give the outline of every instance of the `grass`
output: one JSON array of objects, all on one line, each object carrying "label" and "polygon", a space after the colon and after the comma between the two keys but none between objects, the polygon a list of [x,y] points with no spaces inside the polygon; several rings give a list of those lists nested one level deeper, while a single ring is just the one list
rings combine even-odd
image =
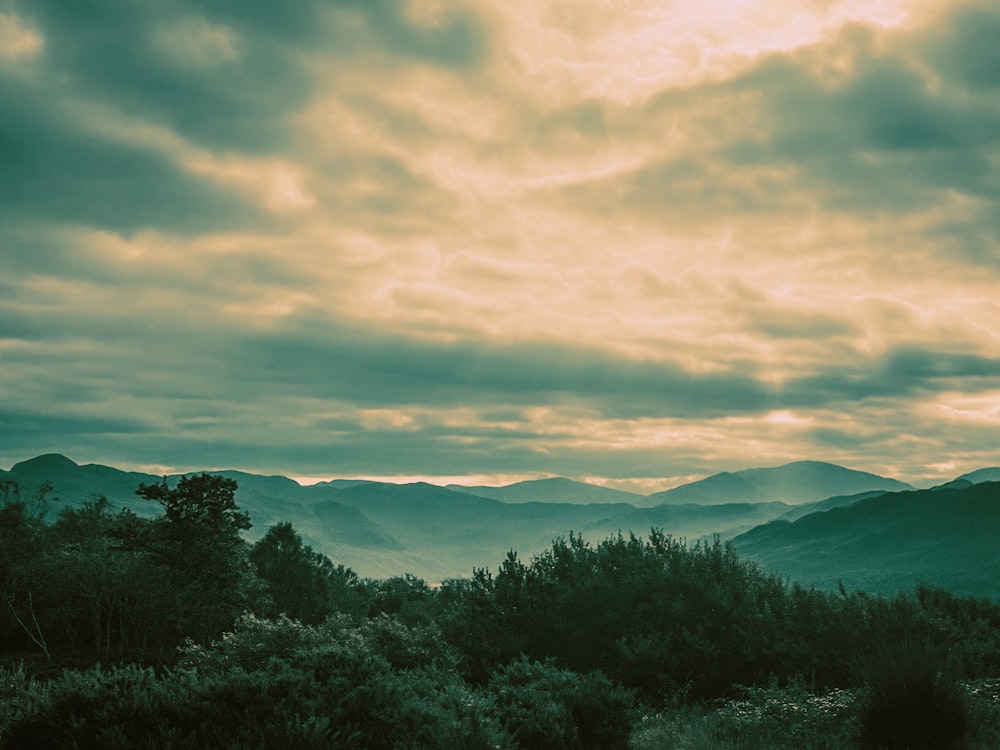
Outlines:
[{"label": "grass", "polygon": [[[745,689],[743,698],[714,705],[692,706],[677,705],[642,717],[633,730],[630,746],[631,750],[858,750],[862,745],[859,717],[859,691],[837,690],[816,696],[797,683],[785,688],[776,687]],[[997,750],[1000,746],[1000,679],[963,682],[969,713],[969,730],[961,746],[963,750]]]}]

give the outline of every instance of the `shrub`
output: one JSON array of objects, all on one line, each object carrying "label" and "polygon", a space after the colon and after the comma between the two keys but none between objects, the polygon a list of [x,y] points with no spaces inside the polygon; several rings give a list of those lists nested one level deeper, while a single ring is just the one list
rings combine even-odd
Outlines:
[{"label": "shrub", "polygon": [[[512,747],[486,695],[465,684],[442,650],[431,645],[433,629],[406,627],[385,616],[362,626],[351,626],[348,619],[330,620],[320,626],[307,626],[284,617],[269,621],[248,614],[239,620],[234,631],[205,647],[189,643],[182,651],[178,669],[160,674],[134,666],[109,670],[66,671],[60,678],[27,686],[3,704],[0,714],[0,748],[98,747],[107,748],[297,747],[354,750],[423,750],[481,750]],[[16,674],[8,680],[23,687],[24,680]]]},{"label": "shrub", "polygon": [[850,691],[836,690],[817,695],[809,691],[800,680],[796,680],[784,687],[779,687],[775,680],[767,688],[742,687],[743,699],[729,700],[712,713],[710,724],[712,737],[719,746],[774,748],[795,748],[799,750],[828,749],[855,746],[852,716],[855,697]]},{"label": "shrub", "polygon": [[944,749],[964,747],[969,724],[966,697],[948,655],[928,640],[918,641],[908,638],[897,642],[884,644],[868,653],[858,669],[862,684],[858,716],[862,745],[874,748]]},{"label": "shrub", "polygon": [[495,701],[492,709],[505,729],[524,750],[554,750],[560,748],[590,748],[609,750],[627,747],[632,725],[633,692],[616,685],[600,672],[583,675],[557,668],[552,660],[541,663],[522,658],[496,671],[489,682],[489,690]]}]

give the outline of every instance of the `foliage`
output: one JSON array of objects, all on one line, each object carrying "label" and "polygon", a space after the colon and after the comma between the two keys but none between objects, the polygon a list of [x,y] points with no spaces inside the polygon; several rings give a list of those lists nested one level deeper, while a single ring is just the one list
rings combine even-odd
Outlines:
[{"label": "foliage", "polygon": [[12,480],[0,479],[0,632],[6,641],[22,643],[26,646],[37,646],[50,659],[50,653],[46,632],[39,620],[39,613],[44,603],[40,595],[36,572],[44,562],[48,562],[44,540],[45,530],[43,519],[46,513],[51,485],[46,484],[31,498],[23,498],[19,485]]},{"label": "foliage", "polygon": [[408,624],[427,623],[435,618],[434,592],[425,581],[410,574],[381,580],[367,581],[365,586],[369,602],[368,611],[369,618],[383,614],[394,615]]},{"label": "foliage", "polygon": [[659,713],[644,716],[635,726],[630,745],[633,750],[659,750],[666,747],[682,747],[691,750],[856,750],[857,745],[852,715],[853,693],[839,690],[825,695],[813,695],[798,684],[786,688],[772,687],[744,690],[744,697],[723,702],[714,706],[676,704]]},{"label": "foliage", "polygon": [[813,695],[799,680],[782,689],[773,680],[767,688],[742,687],[743,698],[728,701],[716,711],[713,735],[719,741],[751,741],[763,747],[776,748],[825,748],[837,743],[848,743],[853,737],[854,694],[848,690],[836,689],[823,695]]},{"label": "foliage", "polygon": [[[858,715],[863,690],[853,689],[814,694],[798,682],[783,688],[773,685],[765,688],[745,689],[743,698],[697,705],[674,704],[659,712],[645,715],[635,725],[630,745],[633,750],[658,750],[677,747],[692,750],[857,750],[860,741]],[[963,685],[970,712],[970,731],[963,746],[973,750],[994,750],[1000,746],[1000,679],[969,681]]]},{"label": "foliage", "polygon": [[652,701],[685,690],[695,699],[730,694],[733,684],[763,684],[771,674],[820,673],[817,678],[830,683],[846,681],[848,645],[843,640],[862,636],[847,633],[846,624],[859,619],[841,616],[850,605],[825,593],[793,587],[736,558],[732,548],[717,541],[689,545],[653,530],[648,541],[619,535],[593,547],[578,536],[555,540],[551,548],[525,565],[511,552],[494,578],[480,571],[469,584],[442,587],[442,629],[462,652],[464,667],[474,681],[523,652],[537,661],[553,656],[564,667],[580,672],[600,671]]},{"label": "foliage", "polygon": [[62,747],[257,747],[428,748],[493,748],[510,746],[502,729],[486,709],[486,700],[465,684],[454,670],[412,659],[409,667],[397,667],[384,657],[370,634],[339,620],[317,628],[283,618],[271,621],[247,615],[239,620],[236,630],[208,646],[186,645],[179,667],[160,675],[134,665],[103,671],[96,667],[32,687],[14,698],[5,728],[0,731],[0,747]]},{"label": "foliage", "polygon": [[174,487],[170,487],[165,479],[159,484],[140,484],[135,493],[164,507],[163,515],[148,521],[141,521],[126,512],[118,533],[124,549],[143,553],[149,564],[166,573],[173,596],[174,622],[177,628],[175,642],[184,636],[205,640],[221,633],[249,603],[250,593],[255,584],[240,532],[250,528],[249,516],[238,508],[235,501],[237,481],[216,475],[202,474],[193,477],[182,476]]},{"label": "foliage", "polygon": [[613,750],[626,747],[632,724],[631,710],[634,704],[634,693],[615,685],[599,672],[583,675],[557,668],[552,661],[541,663],[522,658],[498,670],[489,681],[489,690],[496,700],[492,710],[523,750],[535,750],[587,748]]},{"label": "foliage", "polygon": [[632,747],[845,748],[862,739],[871,746],[995,747],[1000,744],[999,688],[962,688],[959,680],[1000,674],[1000,605],[927,586],[890,598],[855,592],[828,593],[769,576],[717,540],[689,545],[654,529],[647,539],[619,535],[594,545],[573,534],[525,562],[512,550],[494,575],[484,568],[435,588],[411,575],[368,581],[311,549],[289,523],[276,524],[253,546],[240,538],[250,522],[235,504],[235,481],[205,475],[140,487],[139,494],[163,506],[163,514],[146,520],[97,496],[46,521],[47,492],[26,500],[7,479],[0,486],[0,630],[5,650],[0,663],[0,746],[19,747],[31,736],[32,746],[169,747],[625,747],[639,699],[649,715],[635,725]]},{"label": "foliage", "polygon": [[175,539],[184,549],[208,541],[218,544],[238,545],[240,541],[239,532],[251,528],[249,514],[239,510],[235,502],[235,495],[238,485],[235,480],[216,475],[203,473],[192,477],[183,476],[172,489],[165,478],[160,484],[139,484],[136,494],[147,500],[158,502],[163,508],[166,525],[165,536]]},{"label": "foliage", "polygon": [[880,644],[868,653],[858,669],[862,689],[859,710],[859,719],[862,740],[865,746],[876,748],[944,749],[965,747],[969,721],[965,691],[959,682],[952,662],[942,650],[929,641],[905,640]]},{"label": "foliage", "polygon": [[329,558],[304,544],[301,537],[287,521],[271,527],[249,552],[249,558],[266,592],[267,602],[257,608],[272,614],[283,614],[305,623],[317,624],[334,612],[347,612],[360,615],[365,605],[360,581],[355,573],[342,565],[335,566]]}]

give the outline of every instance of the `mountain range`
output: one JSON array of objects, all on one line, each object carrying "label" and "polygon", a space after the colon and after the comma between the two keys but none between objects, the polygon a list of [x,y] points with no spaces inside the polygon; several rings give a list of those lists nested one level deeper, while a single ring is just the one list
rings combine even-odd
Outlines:
[{"label": "mountain range", "polygon": [[[575,532],[594,542],[617,533],[645,535],[654,527],[690,541],[714,535],[733,540],[740,554],[793,579],[833,588],[839,580],[878,589],[912,582],[903,568],[879,565],[877,549],[865,555],[851,547],[850,538],[868,538],[862,526],[874,520],[860,509],[882,507],[869,504],[886,497],[917,498],[912,505],[899,501],[888,514],[876,515],[883,526],[897,522],[913,534],[912,561],[889,544],[881,548],[908,564],[919,562],[921,545],[936,545],[935,560],[948,544],[916,533],[917,526],[906,526],[908,515],[935,509],[946,518],[951,505],[969,514],[960,493],[1000,475],[1000,468],[984,469],[959,477],[937,491],[918,491],[899,481],[822,462],[802,461],[781,466],[718,474],[666,491],[644,496],[561,478],[534,480],[499,487],[392,483],[345,479],[304,486],[289,478],[234,471],[211,471],[238,481],[237,503],[250,514],[254,526],[247,536],[252,542],[279,521],[290,521],[311,546],[367,577],[385,577],[410,573],[431,581],[470,575],[475,567],[496,567],[512,548],[524,559],[548,547],[553,538]],[[103,494],[114,504],[149,517],[159,508],[135,495],[137,485],[160,481],[162,477],[93,464],[79,465],[65,456],[50,454],[24,461],[0,473],[0,479],[15,480],[27,496],[49,481],[53,486],[53,510]],[[969,576],[964,590],[982,592],[988,576]],[[936,526],[958,536],[966,532],[966,526],[940,523]],[[837,568],[840,547],[845,548],[843,570]]]},{"label": "mountain range", "polygon": [[862,590],[872,593],[891,593],[925,583],[966,595],[1000,597],[1000,556],[995,552],[1000,529],[1000,481],[973,483],[963,479],[938,488],[874,494],[866,493],[791,520],[784,518],[765,523],[733,538],[732,543],[740,556],[755,560],[767,569],[819,588],[834,589],[842,583],[849,590]]},{"label": "mountain range", "polygon": [[740,498],[741,502],[779,501],[791,504],[810,503],[837,495],[851,495],[871,490],[890,491],[913,489],[910,485],[900,481],[823,462],[811,461],[800,461],[773,468],[759,468],[716,474],[705,479],[648,496],[648,502],[686,502],[707,504],[725,502],[727,498]]}]

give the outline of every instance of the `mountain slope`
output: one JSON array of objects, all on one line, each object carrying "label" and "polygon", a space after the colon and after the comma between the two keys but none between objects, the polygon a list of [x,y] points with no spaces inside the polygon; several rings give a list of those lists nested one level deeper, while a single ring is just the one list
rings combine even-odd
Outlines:
[{"label": "mountain slope", "polygon": [[[249,513],[253,526],[246,535],[251,541],[260,538],[270,526],[283,521],[291,522],[307,542],[338,562],[338,550],[347,543],[367,550],[373,555],[385,550],[398,548],[400,543],[357,509],[336,504],[337,489],[329,488],[306,488],[283,476],[263,476],[235,471],[208,472],[234,479],[239,483],[235,499],[238,505]],[[160,482],[162,477],[136,472],[127,472],[111,467],[93,464],[79,465],[64,456],[50,454],[19,463],[1,475],[18,482],[24,496],[32,496],[44,482],[51,482],[53,489],[49,518],[54,518],[62,507],[76,505],[90,498],[103,495],[117,508],[127,508],[140,515],[153,516],[160,512],[160,507],[137,496],[135,491],[139,485]],[[168,483],[175,483],[180,475],[168,477]]]},{"label": "mountain slope", "polygon": [[401,485],[360,485],[340,491],[337,501],[359,510],[394,537],[401,540],[412,556],[410,572],[435,580],[450,577],[470,576],[475,567],[496,567],[513,548],[525,558],[546,548],[554,537],[580,531],[595,523],[613,525],[615,520],[633,510],[629,505],[550,503],[507,503],[425,483]]},{"label": "mountain slope", "polygon": [[70,459],[59,454],[47,454],[15,464],[6,475],[17,482],[25,495],[33,495],[46,482],[53,484],[52,503],[48,512],[53,518],[64,505],[75,505],[95,496],[105,496],[117,507],[128,508],[139,515],[150,516],[157,512],[157,506],[139,497],[134,493],[139,484],[159,481],[160,477],[136,472],[127,472],[97,464],[78,465]]},{"label": "mountain slope", "polygon": [[505,486],[478,486],[448,485],[448,489],[506,502],[555,502],[580,504],[595,503],[617,503],[621,502],[636,504],[645,500],[645,496],[563,478],[551,478],[536,480],[528,480]]},{"label": "mountain slope", "polygon": [[[278,521],[290,521],[312,547],[365,576],[384,577],[412,573],[432,581],[470,574],[475,567],[495,568],[512,548],[524,558],[548,548],[553,538],[575,532],[594,542],[617,533],[647,535],[652,527],[691,541],[715,533],[726,539],[736,536],[739,551],[794,578],[834,587],[839,577],[852,586],[880,589],[911,586],[916,576],[978,594],[990,586],[1000,589],[1000,572],[990,560],[997,526],[994,505],[969,506],[973,492],[995,492],[998,485],[957,482],[930,491],[847,493],[793,506],[777,502],[720,503],[715,490],[720,486],[757,497],[783,494],[797,498],[830,490],[839,476],[840,486],[875,482],[892,486],[900,484],[827,464],[797,464],[717,476],[688,487],[702,502],[677,502],[684,493],[659,493],[660,504],[652,508],[625,502],[594,502],[594,498],[630,495],[567,480],[548,480],[511,486],[508,496],[518,501],[502,501],[435,485],[347,481],[303,487],[289,478],[232,471],[213,472],[238,481],[237,503],[250,514],[254,526],[247,537],[253,541]],[[81,466],[55,453],[22,462],[0,475],[18,482],[28,497],[45,481],[51,481],[60,500],[52,505],[51,518],[63,506],[104,494],[114,504],[148,516],[159,512],[159,506],[134,495],[138,484],[159,482],[161,477],[92,464]],[[982,541],[983,560],[968,555]],[[544,502],[529,501],[535,492],[548,499]]]},{"label": "mountain slope", "polygon": [[794,522],[776,521],[756,528],[735,538],[732,543],[740,555],[759,562],[763,567],[802,582],[834,590],[841,579],[848,588],[888,593],[911,588],[919,581],[941,586],[957,593],[996,597],[1000,596],[1000,557],[996,553],[996,541],[1000,532],[1000,481],[963,487],[888,493],[858,501],[854,504],[804,516]]},{"label": "mountain slope", "polygon": [[956,478],[956,481],[963,480],[968,481],[974,484],[990,481],[991,482],[1000,481],[1000,467],[989,467],[979,469],[962,475]]},{"label": "mountain slope", "polygon": [[699,504],[663,504],[650,508],[636,508],[623,515],[607,521],[592,524],[582,529],[592,536],[600,538],[622,531],[645,535],[653,528],[661,529],[672,536],[693,542],[702,537],[718,535],[723,539],[729,539],[752,528],[775,519],[789,510],[789,506],[783,503],[740,503],[705,505]]},{"label": "mountain slope", "polygon": [[648,500],[660,503],[689,503],[712,504],[723,503],[784,502],[790,504],[813,502],[835,496],[846,496],[874,490],[885,491],[898,491],[912,488],[908,484],[873,474],[849,469],[834,464],[812,461],[800,461],[777,467],[748,469],[736,472],[717,474],[702,480],[648,496]]},{"label": "mountain slope", "polygon": [[830,510],[834,508],[850,506],[864,500],[884,494],[885,491],[874,490],[851,495],[840,495],[813,502],[793,506],[779,517],[780,520],[793,521],[810,514]]}]

